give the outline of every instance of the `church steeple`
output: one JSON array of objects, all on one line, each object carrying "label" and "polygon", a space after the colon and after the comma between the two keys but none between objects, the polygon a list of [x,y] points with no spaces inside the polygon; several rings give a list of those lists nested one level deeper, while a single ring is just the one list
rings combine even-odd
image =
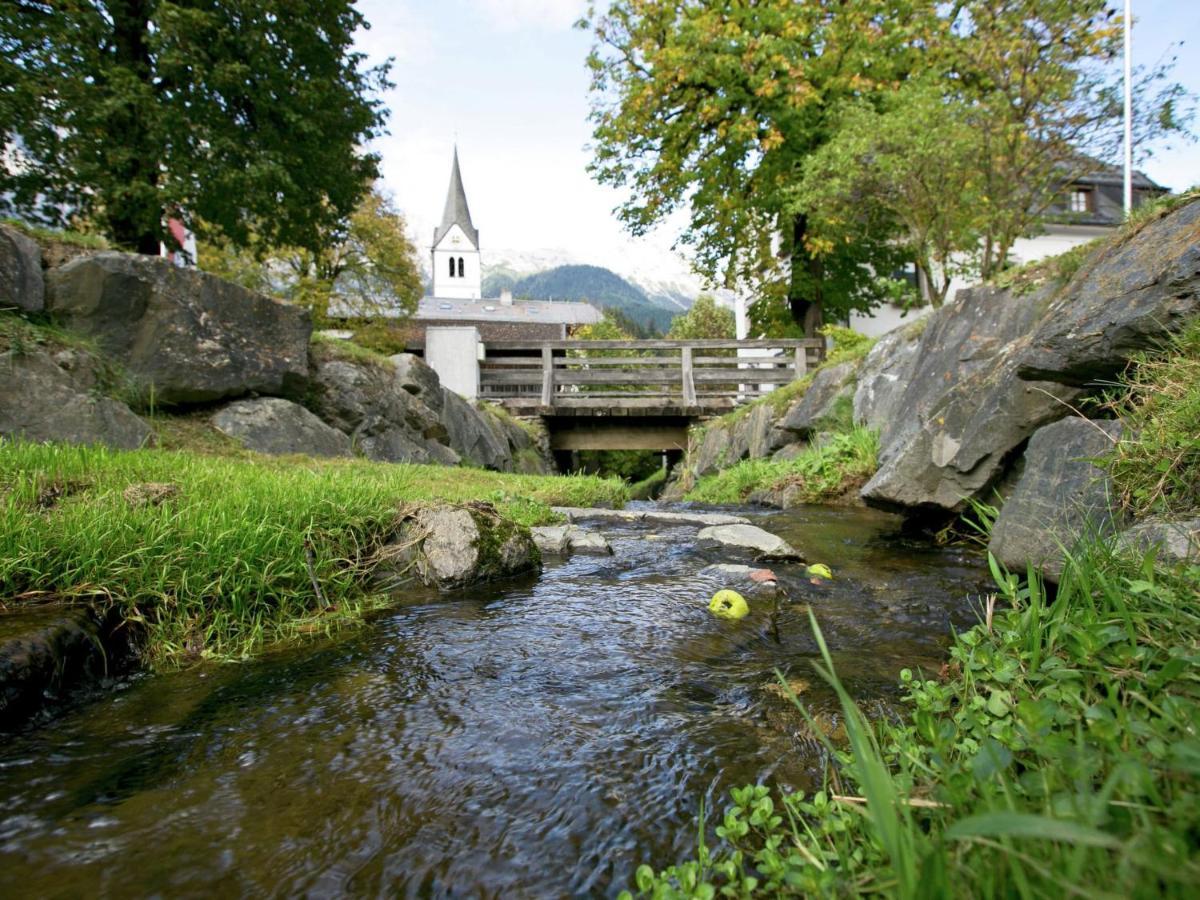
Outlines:
[{"label": "church steeple", "polygon": [[441,224],[435,228],[431,257],[433,268],[433,296],[450,299],[481,299],[482,270],[478,231],[473,225],[463,185],[457,150],[455,145],[450,182]]},{"label": "church steeple", "polygon": [[441,224],[435,231],[434,245],[437,246],[454,225],[459,225],[475,249],[479,249],[478,230],[473,226],[462,180],[456,145],[453,154],[452,170]]}]

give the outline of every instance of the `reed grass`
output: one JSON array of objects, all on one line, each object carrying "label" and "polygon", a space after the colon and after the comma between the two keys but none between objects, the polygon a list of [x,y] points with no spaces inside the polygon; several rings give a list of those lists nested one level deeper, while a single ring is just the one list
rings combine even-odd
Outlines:
[{"label": "reed grass", "polygon": [[[619,504],[627,496],[621,482],[583,476],[566,478],[511,475],[464,468],[381,464],[358,460],[319,461],[307,458],[217,457],[187,452],[113,450],[0,441],[0,597],[6,602],[34,602],[44,597],[101,598],[121,604],[130,620],[146,623],[149,658],[160,665],[196,656],[245,657],[276,640],[300,633],[329,630],[359,619],[366,610],[389,602],[366,591],[359,563],[389,535],[399,506],[424,501],[490,501],[506,516],[525,525],[556,520],[549,505]],[[137,485],[171,484],[176,492],[159,503],[139,501]],[[321,604],[313,587],[314,576],[326,601]]]}]

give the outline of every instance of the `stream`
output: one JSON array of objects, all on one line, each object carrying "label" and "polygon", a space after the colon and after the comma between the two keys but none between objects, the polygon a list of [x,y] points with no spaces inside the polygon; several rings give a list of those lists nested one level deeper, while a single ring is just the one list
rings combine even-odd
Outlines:
[{"label": "stream", "polygon": [[903,666],[937,671],[952,627],[970,627],[990,583],[984,558],[967,548],[934,546],[901,537],[898,518],[868,510],[811,507],[777,513],[743,513],[834,571],[834,581],[813,586],[798,565],[772,564],[787,598],[772,629],[772,602],[750,597],[751,615],[739,622],[719,621],[705,607],[715,589],[744,585],[700,570],[714,562],[750,562],[735,550],[697,550],[696,528],[608,522],[582,523],[607,535],[616,553],[548,564],[541,578],[495,585],[381,615],[362,629],[269,654],[252,662],[132,678],[24,733],[0,736],[0,894],[7,896],[509,896],[616,895],[643,861],[661,867],[694,851],[699,804],[720,811],[729,788],[753,781],[811,790],[821,779],[823,754],[797,714],[769,689],[775,668],[812,684],[802,697],[815,712],[835,713],[837,703],[809,666],[816,653],[805,608],[814,609],[846,685],[871,714],[884,714],[897,700],[897,675]]}]

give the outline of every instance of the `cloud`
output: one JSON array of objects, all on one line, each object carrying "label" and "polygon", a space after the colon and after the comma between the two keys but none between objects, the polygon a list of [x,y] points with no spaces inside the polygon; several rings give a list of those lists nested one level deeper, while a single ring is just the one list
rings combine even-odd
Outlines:
[{"label": "cloud", "polygon": [[526,29],[538,29],[556,31],[570,28],[586,11],[586,0],[474,0],[475,4],[490,18],[497,29],[511,31]]}]

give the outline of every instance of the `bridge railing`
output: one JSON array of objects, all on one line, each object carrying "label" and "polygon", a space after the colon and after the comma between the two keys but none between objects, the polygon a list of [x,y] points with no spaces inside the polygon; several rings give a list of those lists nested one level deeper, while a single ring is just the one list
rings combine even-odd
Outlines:
[{"label": "bridge railing", "polygon": [[824,342],[818,339],[696,340],[582,341],[489,341],[480,368],[480,396],[512,405],[549,408],[582,406],[715,408],[732,407],[802,377],[824,358]]}]

